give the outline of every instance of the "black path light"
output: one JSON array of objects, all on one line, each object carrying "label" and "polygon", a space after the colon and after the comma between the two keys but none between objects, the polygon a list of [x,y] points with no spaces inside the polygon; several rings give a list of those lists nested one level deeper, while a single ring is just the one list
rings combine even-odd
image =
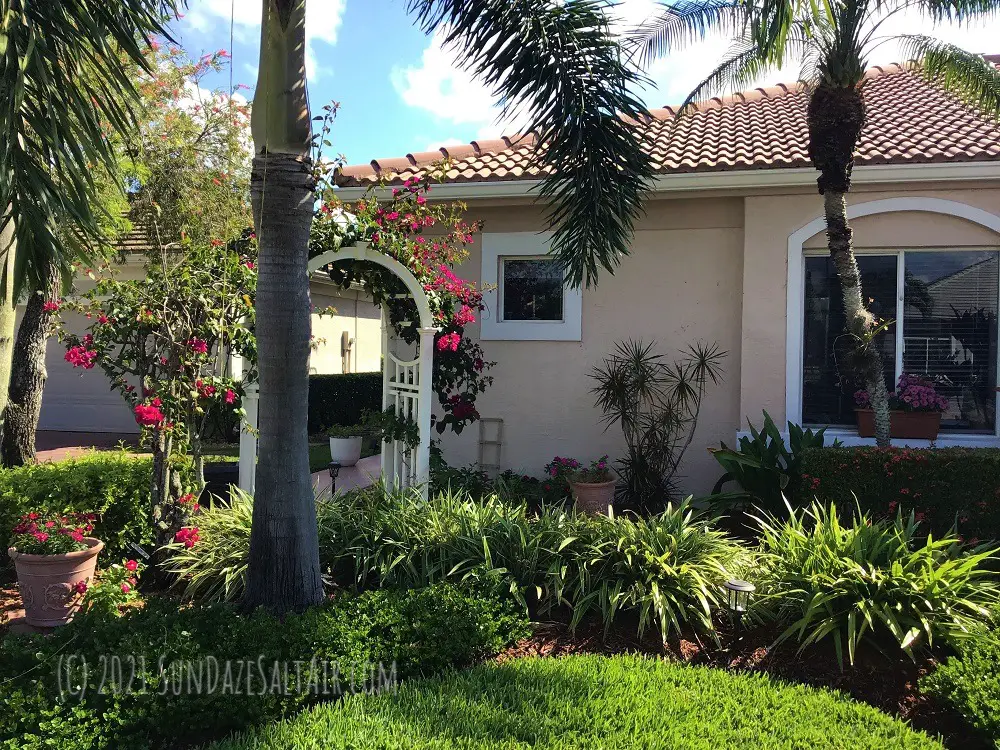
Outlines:
[{"label": "black path light", "polygon": [[748,608],[752,594],[756,591],[755,585],[749,582],[737,579],[729,579],[723,584],[727,592],[728,608],[731,616],[734,617],[738,625],[741,625],[743,617]]},{"label": "black path light", "polygon": [[339,462],[331,461],[328,465],[328,469],[331,480],[331,493],[336,489],[336,480],[342,467]]}]

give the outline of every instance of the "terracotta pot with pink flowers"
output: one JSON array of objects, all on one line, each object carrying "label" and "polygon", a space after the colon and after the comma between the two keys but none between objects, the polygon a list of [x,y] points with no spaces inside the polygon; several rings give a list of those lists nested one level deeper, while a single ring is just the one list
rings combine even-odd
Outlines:
[{"label": "terracotta pot with pink flowers", "polygon": [[[942,414],[949,407],[949,400],[937,393],[934,384],[918,376],[903,373],[900,377],[895,390],[889,394],[890,422],[890,438],[935,440],[939,432]],[[871,408],[869,393],[865,390],[858,390],[855,395],[859,437],[875,437],[874,413]]]},{"label": "terracotta pot with pink flowers", "polygon": [[573,474],[569,481],[570,486],[576,506],[581,511],[591,515],[607,515],[613,502],[615,491],[615,481],[608,466],[608,457],[605,455],[585,468],[582,467]]},{"label": "terracotta pot with pink flowers", "polygon": [[34,626],[53,627],[68,623],[80,607],[88,586],[93,582],[98,555],[105,545],[100,540],[84,535],[93,529],[89,521],[84,515],[46,517],[34,512],[23,516],[13,530],[12,545],[8,551],[9,556],[13,559],[27,623]]}]

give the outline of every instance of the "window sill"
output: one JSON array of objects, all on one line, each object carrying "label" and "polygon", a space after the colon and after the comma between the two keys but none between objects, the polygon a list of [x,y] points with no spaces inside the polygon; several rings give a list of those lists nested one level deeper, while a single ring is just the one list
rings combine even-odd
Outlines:
[{"label": "window sill", "polygon": [[[936,441],[913,439],[891,439],[892,447],[927,448],[961,447],[972,448],[1000,448],[1000,436],[986,434],[956,433],[941,433]],[[867,446],[874,447],[876,443],[874,438],[863,438],[859,437],[856,430],[841,428],[828,428],[825,433],[828,445],[836,439],[841,441],[847,447]],[[750,431],[740,430],[737,434],[737,441],[743,437],[752,438]],[[788,439],[788,433],[784,431],[781,434],[787,445]]]}]

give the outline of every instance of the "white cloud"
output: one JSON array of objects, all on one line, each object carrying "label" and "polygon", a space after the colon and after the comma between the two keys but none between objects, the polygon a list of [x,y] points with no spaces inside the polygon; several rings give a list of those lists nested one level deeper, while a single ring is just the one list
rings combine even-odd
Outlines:
[{"label": "white cloud", "polygon": [[466,142],[453,138],[440,141],[436,141],[424,147],[422,150],[426,152],[435,151],[443,147],[459,145],[462,145]]},{"label": "white cloud", "polygon": [[[455,54],[442,47],[440,35],[434,35],[417,65],[393,68],[392,84],[406,104],[432,113],[445,122],[457,126],[474,125],[479,127],[478,138],[493,138],[519,131],[516,117],[510,117],[504,122],[498,122],[500,111],[490,91],[455,64]],[[698,43],[655,62],[646,73],[651,83],[641,88],[639,94],[648,107],[657,107],[680,103],[720,62],[729,47],[730,40],[720,35],[713,35]],[[880,35],[915,34],[920,33],[935,36],[974,52],[999,53],[1000,20],[981,21],[972,25],[942,24],[935,27],[916,12],[897,14],[883,24]],[[613,32],[623,33],[650,18],[661,4],[660,0],[621,0],[611,11]],[[753,87],[796,81],[800,64],[796,61],[784,68],[769,72],[753,83]],[[901,60],[900,44],[886,42],[871,53],[868,65],[886,64]]]},{"label": "white cloud", "polygon": [[[253,42],[259,35],[262,3],[257,0],[198,0],[187,15],[187,20],[196,30],[205,31],[222,21],[226,24],[233,23],[234,38],[242,42]],[[306,54],[307,74],[313,79],[332,70],[329,66],[319,65],[315,43],[319,41],[332,45],[336,42],[347,0],[314,0],[306,4],[306,24],[307,48]]]}]

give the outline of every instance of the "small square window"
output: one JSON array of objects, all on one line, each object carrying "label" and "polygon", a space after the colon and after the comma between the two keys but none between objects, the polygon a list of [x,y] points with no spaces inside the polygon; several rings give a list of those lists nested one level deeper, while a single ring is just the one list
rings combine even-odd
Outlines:
[{"label": "small square window", "polygon": [[564,273],[559,263],[551,258],[502,258],[501,264],[502,321],[531,321],[560,322],[564,320]]}]

